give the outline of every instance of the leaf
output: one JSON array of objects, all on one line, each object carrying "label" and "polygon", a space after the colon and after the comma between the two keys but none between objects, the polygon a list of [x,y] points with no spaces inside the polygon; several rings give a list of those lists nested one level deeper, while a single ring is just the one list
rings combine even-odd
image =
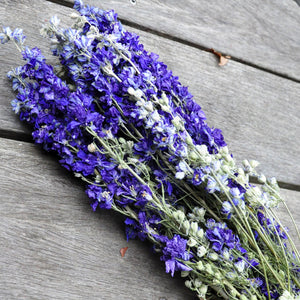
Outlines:
[{"label": "leaf", "polygon": [[128,248],[129,247],[124,247],[120,249],[121,256],[124,257],[125,254]]},{"label": "leaf", "polygon": [[228,56],[224,56],[219,52],[217,51],[212,48],[209,51],[213,53],[214,54],[219,57],[219,65],[222,66],[226,65],[228,62],[228,61],[231,57],[227,55]]}]

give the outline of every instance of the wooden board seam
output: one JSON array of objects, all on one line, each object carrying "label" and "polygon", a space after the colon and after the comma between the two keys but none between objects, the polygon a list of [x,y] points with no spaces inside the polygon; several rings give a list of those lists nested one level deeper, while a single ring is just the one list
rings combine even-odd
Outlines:
[{"label": "wooden board seam", "polygon": [[[162,32],[134,22],[122,18],[118,18],[122,24],[142,31],[150,33],[169,40],[180,43],[187,46],[203,51],[207,52],[211,52],[211,49],[194,42],[189,41],[173,35]],[[300,83],[300,80],[292,76],[282,73],[274,71],[269,69],[250,62],[244,59],[238,58],[229,53],[221,53],[224,55],[230,55],[230,59],[234,61],[269,73],[280,77],[286,79],[299,83]],[[67,0],[59,1],[61,0],[45,0],[65,7],[73,8],[73,1]],[[297,1],[299,0],[294,0]],[[219,49],[214,49],[217,50]]]}]

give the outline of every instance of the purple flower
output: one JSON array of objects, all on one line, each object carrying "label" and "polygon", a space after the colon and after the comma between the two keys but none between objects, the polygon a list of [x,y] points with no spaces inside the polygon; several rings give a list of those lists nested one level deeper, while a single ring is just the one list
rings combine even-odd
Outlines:
[{"label": "purple flower", "polygon": [[167,273],[171,272],[171,276],[174,276],[174,272],[177,271],[187,271],[192,270],[191,268],[187,266],[183,263],[177,260],[178,259],[186,261],[190,260],[193,257],[186,249],[187,240],[186,240],[178,235],[175,234],[172,239],[168,239],[164,248],[163,249],[163,255],[161,256],[161,260],[166,262],[165,263],[166,267],[166,271]]},{"label": "purple flower", "polygon": [[192,183],[195,185],[199,185],[203,182],[203,178],[204,174],[200,168],[196,168],[194,171],[193,177],[192,179]]},{"label": "purple flower", "polygon": [[227,227],[225,223],[221,224],[222,223],[216,223],[214,220],[210,219],[207,221],[207,225],[208,229],[206,231],[206,236],[208,240],[212,242],[212,249],[216,251],[217,252],[221,253],[223,248],[225,247],[229,249],[236,249],[240,251],[242,253],[246,253],[246,250],[241,247],[240,242],[238,237],[234,235],[232,231],[228,228]]},{"label": "purple flower", "polygon": [[144,228],[143,230],[143,226],[142,226],[136,221],[130,218],[126,218],[125,222],[126,226],[125,230],[127,239],[127,241],[130,239],[135,239],[137,236],[140,240],[144,241],[145,240],[147,236],[147,231],[146,233]]}]

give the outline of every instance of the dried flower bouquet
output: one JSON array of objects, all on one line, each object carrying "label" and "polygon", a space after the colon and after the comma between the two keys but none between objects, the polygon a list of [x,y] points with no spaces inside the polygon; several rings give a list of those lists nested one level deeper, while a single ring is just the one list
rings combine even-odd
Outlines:
[{"label": "dried flower bouquet", "polygon": [[[48,151],[56,153],[61,164],[86,183],[86,192],[93,208],[112,209],[126,216],[126,239],[137,238],[150,241],[171,275],[178,271],[186,278],[185,284],[201,299],[217,296],[226,299],[300,299],[300,263],[299,254],[285,227],[281,223],[273,208],[284,202],[279,195],[279,188],[274,178],[268,179],[262,174],[256,172],[257,161],[243,161],[243,166],[238,167],[228,149],[220,130],[207,125],[205,115],[186,87],[182,86],[166,65],[159,61],[157,55],[146,51],[136,35],[125,30],[114,12],[86,6],[80,1],[75,1],[74,25],[70,28],[62,28],[57,17],[53,17],[48,25],[42,29],[42,34],[52,39],[52,53],[59,58],[59,67],[49,65],[38,48],[29,48],[24,46],[25,37],[19,28],[13,31],[6,27],[0,35],[1,42],[13,41],[20,50],[26,63],[8,73],[17,96],[12,102],[13,108],[22,121],[32,124],[34,140]],[[249,176],[256,177],[261,184],[260,188],[249,182]]]}]

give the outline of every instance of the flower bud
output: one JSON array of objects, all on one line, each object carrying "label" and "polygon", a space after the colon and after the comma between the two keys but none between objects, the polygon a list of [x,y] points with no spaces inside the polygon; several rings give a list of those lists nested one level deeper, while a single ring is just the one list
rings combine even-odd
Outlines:
[{"label": "flower bud", "polygon": [[281,296],[280,295],[279,300],[294,300],[298,298],[299,297],[295,298],[289,291],[285,290]]},{"label": "flower bud", "polygon": [[225,249],[222,253],[223,256],[225,260],[229,260],[230,258],[230,253],[228,249],[226,251]]},{"label": "flower bud", "polygon": [[215,274],[214,273],[214,272],[210,264],[206,264],[205,267],[207,273],[211,275]]},{"label": "flower bud", "polygon": [[121,138],[120,136],[119,141],[121,144],[125,144],[126,142],[126,141],[122,136]]},{"label": "flower bud", "polygon": [[161,117],[159,113],[155,110],[151,113],[151,115],[150,116],[153,121],[156,122],[160,121]]},{"label": "flower bud", "polygon": [[207,294],[208,286],[203,284],[198,290],[199,294],[202,295],[203,298],[205,298],[206,292]]},{"label": "flower bud", "polygon": [[277,185],[277,181],[275,177],[272,177],[268,179],[270,185]]},{"label": "flower bud", "polygon": [[239,175],[245,175],[244,170],[242,168],[238,168],[237,171]]},{"label": "flower bud", "polygon": [[181,277],[184,277],[182,278],[189,276],[190,272],[188,271],[181,271]]},{"label": "flower bud", "polygon": [[204,208],[203,207],[199,207],[197,206],[193,208],[193,213],[199,217],[201,219],[203,219],[206,212]]},{"label": "flower bud", "polygon": [[185,282],[185,286],[190,289],[192,289],[192,281],[190,280],[186,280]]},{"label": "flower bud", "polygon": [[204,235],[204,231],[201,227],[197,232],[197,237],[201,239],[202,239]]},{"label": "flower bud", "polygon": [[72,19],[76,19],[81,16],[76,12],[72,12],[70,15],[70,16]]},{"label": "flower bud", "polygon": [[144,94],[142,90],[138,89],[135,91],[135,94],[136,98],[140,99],[140,97],[141,99]]},{"label": "flower bud", "polygon": [[186,144],[190,146],[192,146],[193,145],[193,141],[190,135],[188,133],[187,136],[185,140]]},{"label": "flower bud", "polygon": [[190,224],[188,220],[185,220],[183,223],[182,227],[186,234],[188,234],[188,233],[190,229]]},{"label": "flower bud", "polygon": [[226,275],[227,278],[231,279],[235,279],[237,276],[235,272],[228,272]]},{"label": "flower bud", "polygon": [[199,158],[198,154],[194,151],[191,151],[189,154],[189,158],[194,161],[198,159],[199,159]]},{"label": "flower bud", "polygon": [[88,145],[88,151],[92,153],[95,152],[96,152],[97,149],[94,143],[92,143]]},{"label": "flower bud", "polygon": [[257,296],[255,295],[251,295],[250,298],[250,300],[257,300]]},{"label": "flower bud", "polygon": [[214,252],[212,252],[208,254],[208,257],[213,261],[219,260],[218,259],[218,254]]},{"label": "flower bud", "polygon": [[266,179],[265,175],[262,174],[258,176],[258,181],[263,184],[266,183]]},{"label": "flower bud", "polygon": [[182,122],[183,124],[183,122],[181,118],[182,117],[179,117],[178,115],[174,117],[172,121],[172,123],[175,127],[176,129],[181,130],[183,126]]},{"label": "flower bud", "polygon": [[96,183],[100,183],[102,179],[101,175],[96,175],[95,180]]},{"label": "flower bud", "polygon": [[214,276],[212,283],[212,284],[216,286],[220,285],[221,281],[219,280]]},{"label": "flower bud", "polygon": [[251,167],[254,169],[260,164],[258,161],[254,160],[250,160],[250,162],[249,162]]},{"label": "flower bud", "polygon": [[216,272],[214,276],[215,276],[215,277],[219,282],[222,278],[223,280],[223,275],[218,271],[219,272]]},{"label": "flower bud", "polygon": [[196,288],[200,288],[202,285],[202,281],[198,278],[197,277],[194,281],[194,285]]},{"label": "flower bud", "polygon": [[185,215],[186,212],[186,207],[182,206],[178,206],[178,210],[182,211]]},{"label": "flower bud", "polygon": [[153,112],[153,106],[152,102],[148,101],[149,102],[146,102],[144,106],[147,111],[152,112]]},{"label": "flower bud", "polygon": [[244,169],[245,172],[248,173],[252,170],[250,169],[252,169],[250,164],[248,160],[243,160],[242,162]]},{"label": "flower bud", "polygon": [[245,295],[241,294],[240,299],[241,300],[248,300],[248,299]]},{"label": "flower bud", "polygon": [[196,235],[198,231],[198,223],[196,222],[191,222],[190,225],[190,234],[192,235]]},{"label": "flower bud", "polygon": [[202,159],[204,159],[204,163],[207,165],[211,165],[210,164],[212,161],[212,157],[208,155],[207,156]]},{"label": "flower bud", "polygon": [[197,262],[196,267],[196,269],[200,271],[204,270],[204,266],[202,261],[198,261],[200,262]]},{"label": "flower bud", "polygon": [[218,154],[215,154],[216,159],[218,159],[218,160],[222,158],[222,155],[220,153],[216,153]]},{"label": "flower bud", "polygon": [[171,111],[168,105],[161,105],[161,109],[166,112],[169,113],[171,113]]},{"label": "flower bud", "polygon": [[221,148],[220,147],[219,153],[226,156],[229,152],[228,148],[229,147],[225,146]]},{"label": "flower bud", "polygon": [[227,174],[230,174],[231,172],[231,168],[227,165],[223,165],[222,168],[223,172]]},{"label": "flower bud", "polygon": [[190,238],[187,243],[188,246],[190,247],[194,247],[197,243],[197,241],[195,240],[196,239]]},{"label": "flower bud", "polygon": [[163,92],[162,91],[161,97],[160,101],[159,99],[160,104],[164,105],[168,105],[169,104],[169,100],[165,93]]},{"label": "flower bud", "polygon": [[247,200],[251,205],[255,207],[257,205],[261,205],[262,192],[261,191],[257,186],[255,186],[248,189],[247,190],[245,194],[245,196]]},{"label": "flower bud", "polygon": [[280,270],[279,273],[280,276],[283,280],[285,277],[285,272],[282,270]]},{"label": "flower bud", "polygon": [[206,253],[207,252],[205,247],[203,246],[199,246],[201,247],[198,247],[197,251],[197,255],[199,258],[203,257]]},{"label": "flower bud", "polygon": [[225,157],[225,161],[230,162],[234,161],[233,160],[232,156],[229,154],[228,153]]},{"label": "flower bud", "polygon": [[247,184],[248,180],[248,176],[246,175],[239,175],[236,177],[236,181],[239,183],[243,184]]},{"label": "flower bud", "polygon": [[127,91],[129,93],[127,94],[134,95],[135,95],[135,91],[133,87],[130,86]]},{"label": "flower bud", "polygon": [[200,155],[204,157],[208,155],[209,153],[206,145],[202,144],[203,145],[196,145],[195,147],[200,154]]},{"label": "flower bud", "polygon": [[180,224],[185,220],[185,216],[184,212],[180,210],[176,210],[176,211],[172,213],[174,219]]}]

